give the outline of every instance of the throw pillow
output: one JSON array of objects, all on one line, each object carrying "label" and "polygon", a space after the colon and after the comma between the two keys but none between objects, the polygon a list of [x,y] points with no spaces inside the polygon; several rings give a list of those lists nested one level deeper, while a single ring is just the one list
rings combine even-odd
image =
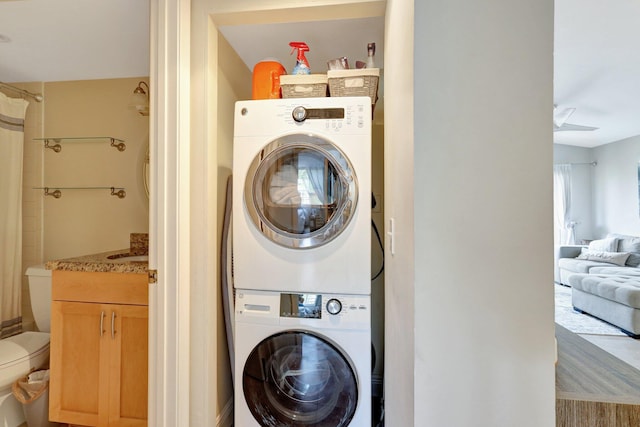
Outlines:
[{"label": "throw pillow", "polygon": [[604,262],[614,264],[620,266],[624,266],[630,254],[621,252],[594,251],[589,249],[583,248],[581,253],[576,259]]},{"label": "throw pillow", "polygon": [[640,237],[634,236],[610,233],[606,236],[609,238],[618,238],[618,245],[617,252],[632,252],[640,253]]},{"label": "throw pillow", "polygon": [[609,237],[604,239],[594,240],[589,244],[588,249],[592,251],[609,252],[618,252],[618,239],[615,237]]},{"label": "throw pillow", "polygon": [[630,253],[628,258],[626,262],[626,265],[632,267],[636,267],[640,266],[640,254],[638,253]]},{"label": "throw pillow", "polygon": [[626,262],[626,266],[636,267],[640,266],[640,237],[628,235],[619,234],[615,233],[609,233],[606,237],[613,238],[618,238],[618,246],[617,251],[622,252],[629,252],[630,255]]}]

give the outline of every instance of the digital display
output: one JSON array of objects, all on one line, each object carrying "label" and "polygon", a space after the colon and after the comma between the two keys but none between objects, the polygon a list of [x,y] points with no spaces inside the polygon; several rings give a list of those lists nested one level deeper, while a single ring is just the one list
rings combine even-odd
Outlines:
[{"label": "digital display", "polygon": [[280,317],[298,318],[321,319],[322,311],[322,295],[318,294],[304,294],[282,293],[280,296]]},{"label": "digital display", "polygon": [[307,119],[342,119],[345,117],[345,113],[344,108],[331,108],[315,109],[311,108],[307,110]]}]

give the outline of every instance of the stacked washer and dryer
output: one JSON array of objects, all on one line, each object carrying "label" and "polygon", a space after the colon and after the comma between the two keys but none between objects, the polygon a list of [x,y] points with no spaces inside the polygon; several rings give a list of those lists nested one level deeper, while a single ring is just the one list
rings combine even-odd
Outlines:
[{"label": "stacked washer and dryer", "polygon": [[241,101],[235,105],[233,212],[233,252],[235,299],[234,366],[235,400],[235,425],[239,427],[311,426],[322,427],[367,427],[371,425],[371,205],[371,101],[369,97],[336,97]]}]

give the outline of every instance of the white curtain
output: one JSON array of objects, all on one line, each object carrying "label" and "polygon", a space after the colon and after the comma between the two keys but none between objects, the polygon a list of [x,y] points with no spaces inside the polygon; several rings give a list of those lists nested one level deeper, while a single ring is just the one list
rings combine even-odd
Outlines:
[{"label": "white curtain", "polygon": [[21,332],[22,326],[21,300],[22,284],[22,188],[23,164],[24,120],[28,102],[22,99],[14,99],[0,93],[0,339]]},{"label": "white curtain", "polygon": [[554,165],[554,178],[553,182],[554,188],[554,227],[555,231],[554,236],[556,245],[570,245],[575,244],[575,222],[571,220],[572,213],[571,210],[571,165],[565,164]]}]

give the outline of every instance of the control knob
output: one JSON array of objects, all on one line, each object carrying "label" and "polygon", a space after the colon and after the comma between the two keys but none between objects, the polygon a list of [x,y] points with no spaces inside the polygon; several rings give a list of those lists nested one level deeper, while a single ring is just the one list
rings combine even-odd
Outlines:
[{"label": "control knob", "polygon": [[338,299],[332,298],[327,302],[326,307],[329,314],[336,315],[341,312],[342,308],[342,304]]},{"label": "control knob", "polygon": [[299,123],[304,121],[308,118],[308,113],[306,108],[302,106],[298,106],[293,109],[292,113],[292,117],[295,121]]}]

